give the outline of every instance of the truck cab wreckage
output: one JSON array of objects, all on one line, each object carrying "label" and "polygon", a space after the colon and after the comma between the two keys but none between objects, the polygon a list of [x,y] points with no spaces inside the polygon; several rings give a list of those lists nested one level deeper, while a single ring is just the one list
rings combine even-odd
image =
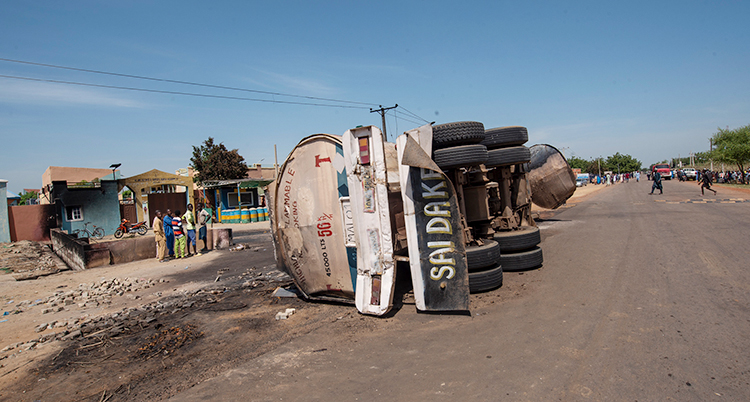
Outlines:
[{"label": "truck cab wreckage", "polygon": [[540,267],[543,261],[539,231],[531,215],[531,201],[544,208],[558,208],[575,192],[575,176],[562,155],[550,145],[523,146],[529,137],[526,128],[516,126],[485,130],[480,122],[457,122],[438,125],[425,125],[405,132],[390,144],[376,126],[359,127],[349,130],[341,136],[317,134],[306,137],[295,147],[281,167],[276,181],[270,185],[267,193],[275,255],[279,268],[289,273],[304,299],[353,303],[362,314],[384,315],[392,308],[397,266],[409,267],[418,311],[469,311],[469,293],[490,291],[501,286],[503,271],[521,271]]}]

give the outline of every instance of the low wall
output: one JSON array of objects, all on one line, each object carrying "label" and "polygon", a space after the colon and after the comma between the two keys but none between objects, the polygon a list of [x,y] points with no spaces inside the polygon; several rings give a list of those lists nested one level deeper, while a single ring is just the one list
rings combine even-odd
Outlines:
[{"label": "low wall", "polygon": [[46,204],[44,205],[34,205],[14,206],[8,207],[11,241],[16,241],[27,240],[41,242],[49,241],[51,237],[49,233],[50,229],[56,227],[55,209],[54,205]]},{"label": "low wall", "polygon": [[150,236],[137,236],[137,237],[106,243],[110,251],[112,263],[117,264],[152,258],[156,258],[156,243],[154,237]]},{"label": "low wall", "polygon": [[[56,228],[49,230],[54,252],[70,267],[75,270],[80,270],[113,264],[119,264],[152,258],[156,258],[156,244],[153,236],[138,236],[109,242],[89,243],[87,238],[79,239],[66,233],[62,230]],[[217,249],[228,249],[233,243],[231,229],[215,229],[207,231],[215,236]]]},{"label": "low wall", "polygon": [[85,247],[86,243],[67,234],[59,229],[50,229],[50,236],[54,251],[72,270],[86,270]]},{"label": "low wall", "polygon": [[82,270],[102,266],[109,265],[111,261],[110,252],[106,243],[89,244],[87,239],[79,239],[73,236],[69,235],[63,231],[55,228],[50,230],[50,236],[52,243],[54,252],[73,270]]}]

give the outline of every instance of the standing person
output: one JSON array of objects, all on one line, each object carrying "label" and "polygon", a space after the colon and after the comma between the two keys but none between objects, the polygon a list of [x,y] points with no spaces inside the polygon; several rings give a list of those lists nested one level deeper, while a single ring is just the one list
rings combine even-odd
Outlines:
[{"label": "standing person", "polygon": [[163,227],[166,239],[166,245],[168,253],[168,258],[174,258],[174,236],[172,222],[172,211],[167,208],[166,213],[163,217]]},{"label": "standing person", "polygon": [[711,186],[711,174],[704,169],[704,171],[702,175],[701,176],[700,184],[701,188],[701,194],[704,195],[704,188],[710,190],[708,191],[712,191],[716,196],[717,192],[717,191],[712,189]]},{"label": "standing person", "polygon": [[161,211],[157,209],[155,218],[152,226],[154,231],[156,244],[157,248],[157,258],[159,262],[163,262],[167,261],[166,256],[166,238],[164,230]]},{"label": "standing person", "polygon": [[[187,234],[187,255],[188,257],[194,254],[197,254],[196,243],[195,217],[193,213],[193,207],[192,203],[187,205],[187,210],[182,217],[183,222],[184,221]],[[192,245],[193,252],[191,255],[190,249],[191,243]]]},{"label": "standing person", "polygon": [[636,181],[637,182],[639,182],[640,176],[640,171],[638,171],[635,173]]},{"label": "standing person", "polygon": [[663,194],[662,181],[661,175],[658,171],[654,171],[652,176],[653,180],[652,188],[650,193],[648,194],[653,194],[654,191],[657,187],[660,191],[660,194]]},{"label": "standing person", "polygon": [[175,258],[185,258],[186,237],[185,237],[182,226],[182,221],[180,217],[180,211],[176,209],[175,215],[172,219],[172,227],[175,239],[174,244],[174,250]]},{"label": "standing person", "polygon": [[199,205],[198,219],[198,223],[199,227],[198,234],[199,239],[203,241],[203,245],[202,250],[197,255],[202,255],[202,252],[207,251],[207,226],[211,220],[211,216],[209,212],[202,205]]}]

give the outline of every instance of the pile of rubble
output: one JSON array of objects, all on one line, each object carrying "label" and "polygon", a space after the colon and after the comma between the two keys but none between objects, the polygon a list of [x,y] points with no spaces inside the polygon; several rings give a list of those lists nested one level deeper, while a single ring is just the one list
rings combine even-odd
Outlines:
[{"label": "pile of rubble", "polygon": [[[65,341],[80,338],[107,337],[111,338],[119,335],[146,328],[162,314],[172,314],[184,309],[196,307],[200,308],[217,302],[217,296],[226,292],[243,289],[249,292],[252,288],[268,285],[276,286],[291,282],[291,277],[281,272],[276,271],[256,276],[248,280],[247,275],[241,275],[238,281],[220,286],[215,285],[201,289],[185,291],[136,307],[129,307],[113,313],[92,317],[87,314],[70,320],[53,320],[36,327],[36,333],[48,330],[61,330],[41,335],[39,338],[25,342],[20,342],[9,345],[0,350],[5,353],[0,359],[1,360],[35,348],[42,344],[55,340]],[[78,290],[58,291],[53,295],[25,305],[29,307],[42,304],[48,306],[45,310],[65,308],[66,302],[85,306],[89,303],[110,303],[112,295],[122,295],[126,292],[149,288],[155,284],[152,280],[124,278],[126,279],[103,280],[97,283],[80,284]],[[17,308],[28,301],[18,303]]]},{"label": "pile of rubble", "polygon": [[[17,314],[23,312],[32,307],[39,306],[44,306],[40,313],[45,314],[64,310],[68,306],[76,306],[82,309],[96,307],[106,304],[111,304],[113,296],[121,296],[129,292],[134,292],[152,287],[155,283],[152,279],[129,278],[120,279],[115,277],[112,279],[103,279],[95,283],[85,283],[79,284],[78,289],[70,290],[58,290],[51,296],[33,301],[25,300],[17,303],[14,307],[13,313]],[[137,299],[141,297],[133,295],[132,297]],[[162,278],[159,282],[166,282]]]},{"label": "pile of rubble", "polygon": [[13,273],[14,279],[19,280],[30,279],[59,272],[69,268],[50,248],[42,243],[25,240],[12,243],[5,243],[0,246],[0,268],[8,273]]}]

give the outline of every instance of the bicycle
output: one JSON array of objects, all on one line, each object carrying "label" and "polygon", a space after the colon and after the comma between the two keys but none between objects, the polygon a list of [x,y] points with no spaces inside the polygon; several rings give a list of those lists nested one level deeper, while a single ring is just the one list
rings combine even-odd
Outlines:
[{"label": "bicycle", "polygon": [[105,234],[103,229],[92,224],[93,231],[89,230],[88,225],[92,222],[86,222],[83,229],[77,229],[71,232],[79,237],[84,237],[92,238],[98,240],[102,239]]}]

